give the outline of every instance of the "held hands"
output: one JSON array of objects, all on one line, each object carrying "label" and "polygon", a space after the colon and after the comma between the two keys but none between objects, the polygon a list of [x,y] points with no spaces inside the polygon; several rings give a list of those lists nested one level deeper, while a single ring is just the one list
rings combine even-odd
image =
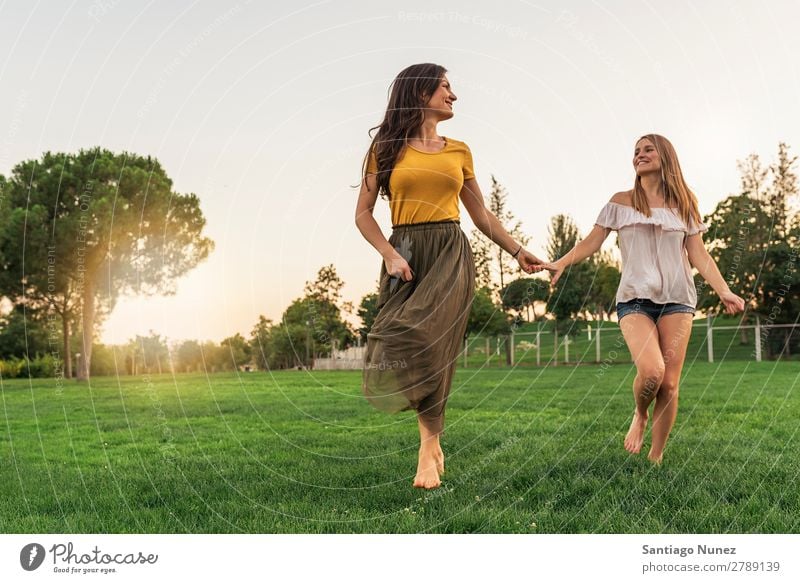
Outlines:
[{"label": "held hands", "polygon": [[565,268],[565,266],[558,261],[554,261],[552,262],[543,264],[541,267],[551,272],[551,278],[550,285],[554,287],[561,276]]},{"label": "held hands", "polygon": [[522,248],[516,258],[521,269],[527,273],[533,273],[541,271],[544,263],[534,255]]},{"label": "held hands", "polygon": [[384,258],[384,261],[387,273],[392,277],[398,277],[404,281],[411,281],[413,278],[413,273],[407,261],[396,251]]},{"label": "held hands", "polygon": [[725,307],[725,313],[732,315],[744,310],[745,303],[743,299],[729,290],[718,294]]},{"label": "held hands", "polygon": [[517,258],[519,264],[523,271],[530,273],[535,273],[545,270],[551,271],[551,286],[555,285],[563,272],[564,266],[557,261],[555,262],[546,263],[524,249],[522,249]]}]

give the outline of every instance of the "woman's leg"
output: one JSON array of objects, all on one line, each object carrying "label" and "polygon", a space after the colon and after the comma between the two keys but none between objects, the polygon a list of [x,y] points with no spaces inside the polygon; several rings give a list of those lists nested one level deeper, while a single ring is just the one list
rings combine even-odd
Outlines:
[{"label": "woman's leg", "polygon": [[432,423],[430,419],[418,414],[418,423],[420,435],[420,446],[417,472],[412,486],[429,489],[438,487],[441,485],[439,468],[443,468],[443,456],[439,440],[440,433],[436,423]]},{"label": "woman's leg", "polygon": [[[418,467],[414,485],[427,481],[436,485],[423,487],[435,487],[440,485],[439,477],[444,474],[444,454],[440,444],[440,437],[444,430],[445,410],[455,373],[457,354],[450,354],[449,364],[443,370],[436,390],[419,402],[418,409],[418,422],[420,429],[420,449]],[[435,480],[428,468],[432,464],[436,466],[437,474]],[[463,334],[456,337],[463,338]],[[459,348],[460,343],[454,345]]]},{"label": "woman's leg", "polygon": [[693,315],[685,313],[676,313],[660,317],[657,325],[660,345],[665,367],[665,373],[659,390],[657,394],[653,411],[652,439],[651,448],[647,458],[656,463],[661,463],[664,448],[676,418],[678,405],[679,382],[689,340],[691,334]]},{"label": "woman's leg", "polygon": [[633,454],[637,454],[641,450],[648,419],[648,409],[660,386],[665,372],[665,366],[660,348],[658,328],[649,316],[642,314],[630,314],[623,317],[620,321],[621,330],[637,369],[637,374],[633,384],[633,389],[635,404],[635,409],[632,421],[624,442],[625,449]]}]

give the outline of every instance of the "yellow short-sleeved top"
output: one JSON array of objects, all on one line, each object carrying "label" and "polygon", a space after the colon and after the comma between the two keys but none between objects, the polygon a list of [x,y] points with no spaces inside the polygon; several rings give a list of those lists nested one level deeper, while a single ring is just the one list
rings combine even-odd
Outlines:
[{"label": "yellow short-sleeved top", "polygon": [[[393,225],[460,219],[459,206],[459,195],[466,180],[474,178],[473,163],[471,151],[465,143],[445,137],[445,147],[437,152],[425,152],[409,145],[401,153],[392,172],[389,183],[391,216]],[[367,166],[367,174],[377,173],[377,164],[374,153],[370,153]]]}]

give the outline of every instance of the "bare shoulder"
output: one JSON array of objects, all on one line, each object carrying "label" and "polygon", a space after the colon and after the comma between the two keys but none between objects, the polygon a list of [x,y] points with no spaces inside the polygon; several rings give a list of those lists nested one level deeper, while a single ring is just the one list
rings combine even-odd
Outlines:
[{"label": "bare shoulder", "polygon": [[631,206],[632,204],[632,195],[633,191],[629,190],[615,193],[611,198],[610,201],[611,202]]}]

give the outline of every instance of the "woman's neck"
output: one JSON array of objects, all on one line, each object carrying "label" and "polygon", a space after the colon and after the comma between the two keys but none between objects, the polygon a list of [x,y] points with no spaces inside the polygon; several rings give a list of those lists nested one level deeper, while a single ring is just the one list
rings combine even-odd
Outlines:
[{"label": "woman's neck", "polygon": [[424,143],[436,143],[441,142],[441,137],[438,135],[437,130],[438,121],[426,118],[422,124],[412,136],[409,136],[413,139],[419,140]]},{"label": "woman's neck", "polygon": [[664,202],[664,194],[661,183],[660,176],[656,174],[647,174],[642,176],[641,177],[641,185],[648,200],[649,201],[660,202]]}]

